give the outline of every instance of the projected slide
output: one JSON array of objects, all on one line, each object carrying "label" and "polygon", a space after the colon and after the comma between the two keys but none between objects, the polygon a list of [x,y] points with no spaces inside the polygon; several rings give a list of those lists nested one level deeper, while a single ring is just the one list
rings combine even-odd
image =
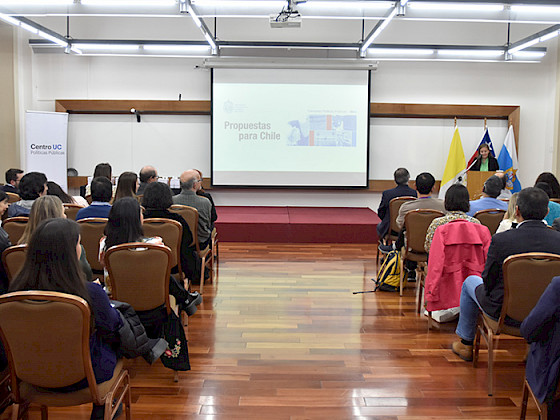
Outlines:
[{"label": "projected slide", "polygon": [[368,75],[366,71],[260,70],[215,70],[213,88],[213,142],[212,179],[214,185],[253,186],[337,186],[367,187],[368,93]]}]

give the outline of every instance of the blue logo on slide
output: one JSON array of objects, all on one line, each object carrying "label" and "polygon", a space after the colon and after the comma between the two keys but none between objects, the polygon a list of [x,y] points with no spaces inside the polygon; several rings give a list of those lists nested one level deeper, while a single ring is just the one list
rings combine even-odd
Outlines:
[{"label": "blue logo on slide", "polygon": [[228,113],[234,112],[233,111],[234,105],[232,101],[231,103],[229,100],[224,103],[224,111]]}]

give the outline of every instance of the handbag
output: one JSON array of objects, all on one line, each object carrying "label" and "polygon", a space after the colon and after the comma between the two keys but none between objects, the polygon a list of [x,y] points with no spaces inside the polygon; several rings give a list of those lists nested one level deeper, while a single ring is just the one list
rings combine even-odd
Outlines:
[{"label": "handbag", "polygon": [[189,360],[187,340],[182,323],[175,313],[171,311],[164,325],[162,336],[169,344],[167,350],[162,354],[161,359],[164,366],[175,371],[187,371],[191,369]]}]

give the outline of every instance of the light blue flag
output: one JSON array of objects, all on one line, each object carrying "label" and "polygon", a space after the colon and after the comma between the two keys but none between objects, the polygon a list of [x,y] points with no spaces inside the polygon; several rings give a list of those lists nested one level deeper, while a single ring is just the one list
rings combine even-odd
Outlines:
[{"label": "light blue flag", "polygon": [[509,190],[513,193],[521,191],[521,185],[517,176],[518,165],[513,126],[510,126],[503,146],[498,157],[499,168],[505,173],[507,178],[506,187]]}]

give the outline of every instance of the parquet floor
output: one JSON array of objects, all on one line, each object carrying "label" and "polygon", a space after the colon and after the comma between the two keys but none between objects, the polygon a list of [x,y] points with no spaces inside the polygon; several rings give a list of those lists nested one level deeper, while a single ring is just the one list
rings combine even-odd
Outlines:
[{"label": "parquet floor", "polygon": [[[299,245],[220,243],[219,280],[205,289],[204,303],[190,321],[188,332],[192,371],[180,374],[180,381],[173,384],[172,373],[159,363],[150,367],[141,359],[126,362],[132,376],[133,396],[133,419],[340,419],[361,418],[390,420],[445,419],[513,419],[519,416],[525,347],[519,339],[500,340],[497,353],[495,394],[491,398],[486,395],[486,352],[482,352],[482,362],[477,369],[453,355],[448,347],[455,338],[453,325],[444,325],[441,329],[428,332],[426,319],[415,314],[414,288],[408,288],[403,299],[395,293],[359,294],[353,296],[352,291],[372,289],[371,277],[375,275],[375,245]],[[52,419],[88,419],[90,407],[49,410]],[[32,409],[30,418],[39,418],[39,413]],[[537,418],[533,409],[528,418]]]}]

